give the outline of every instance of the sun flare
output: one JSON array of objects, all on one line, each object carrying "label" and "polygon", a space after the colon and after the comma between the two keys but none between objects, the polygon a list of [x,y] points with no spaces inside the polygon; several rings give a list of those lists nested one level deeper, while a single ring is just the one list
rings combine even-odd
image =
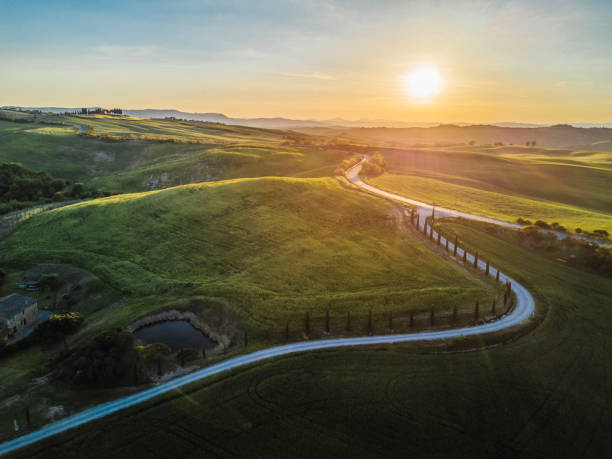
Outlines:
[{"label": "sun flare", "polygon": [[439,71],[435,67],[427,66],[425,67],[421,67],[404,76],[404,89],[412,96],[419,99],[429,99],[437,95],[441,91],[443,84],[443,80]]}]

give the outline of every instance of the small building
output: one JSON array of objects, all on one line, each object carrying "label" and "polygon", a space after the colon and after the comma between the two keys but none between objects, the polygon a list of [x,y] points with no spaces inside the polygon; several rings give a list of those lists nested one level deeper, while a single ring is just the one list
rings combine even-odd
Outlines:
[{"label": "small building", "polygon": [[24,331],[29,327],[37,322],[39,317],[39,313],[37,299],[19,294],[12,294],[0,299],[0,320],[3,321],[7,328],[9,337],[10,338]]}]

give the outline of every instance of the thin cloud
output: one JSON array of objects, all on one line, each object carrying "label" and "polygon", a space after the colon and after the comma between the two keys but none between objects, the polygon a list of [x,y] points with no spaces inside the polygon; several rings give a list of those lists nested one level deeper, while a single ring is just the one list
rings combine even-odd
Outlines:
[{"label": "thin cloud", "polygon": [[304,73],[296,73],[286,72],[284,73],[280,73],[281,76],[289,78],[311,79],[320,80],[335,80],[336,78],[331,75],[318,72]]}]

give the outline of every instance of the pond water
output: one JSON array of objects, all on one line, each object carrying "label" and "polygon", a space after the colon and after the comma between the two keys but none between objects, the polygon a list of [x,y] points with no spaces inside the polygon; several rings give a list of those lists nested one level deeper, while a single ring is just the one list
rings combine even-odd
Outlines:
[{"label": "pond water", "polygon": [[136,330],[133,333],[137,338],[146,344],[159,343],[163,343],[169,346],[174,353],[182,348],[193,348],[198,350],[202,348],[211,349],[215,347],[217,343],[191,325],[188,321],[182,320],[169,321],[161,322],[149,325]]}]

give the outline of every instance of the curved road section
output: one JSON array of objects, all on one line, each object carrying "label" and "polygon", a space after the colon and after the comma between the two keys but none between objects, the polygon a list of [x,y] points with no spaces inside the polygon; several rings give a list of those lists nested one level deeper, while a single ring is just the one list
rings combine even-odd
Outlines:
[{"label": "curved road section", "polygon": [[[534,298],[522,285],[500,272],[500,281],[505,282],[509,280],[517,301],[515,308],[508,314],[496,321],[458,329],[391,335],[330,339],[300,342],[270,348],[233,358],[131,395],[107,403],[101,404],[47,425],[40,429],[0,444],[0,455],[2,455],[68,430],[154,398],[183,386],[238,367],[289,354],[331,348],[381,344],[439,340],[495,332],[521,324],[534,314],[535,308]],[[358,173],[361,168],[361,163],[347,173],[347,177],[354,183],[382,197],[398,200],[431,209],[431,206],[394,195],[370,186],[359,180]],[[486,265],[480,260],[477,267],[484,270]],[[464,255],[462,249],[458,248],[458,259]],[[466,258],[473,263],[474,257],[467,253]],[[489,268],[493,276],[498,272],[493,268]],[[445,208],[455,215],[462,214]],[[449,242],[449,246],[453,249],[453,245]],[[436,208],[437,213],[442,209]]]}]

